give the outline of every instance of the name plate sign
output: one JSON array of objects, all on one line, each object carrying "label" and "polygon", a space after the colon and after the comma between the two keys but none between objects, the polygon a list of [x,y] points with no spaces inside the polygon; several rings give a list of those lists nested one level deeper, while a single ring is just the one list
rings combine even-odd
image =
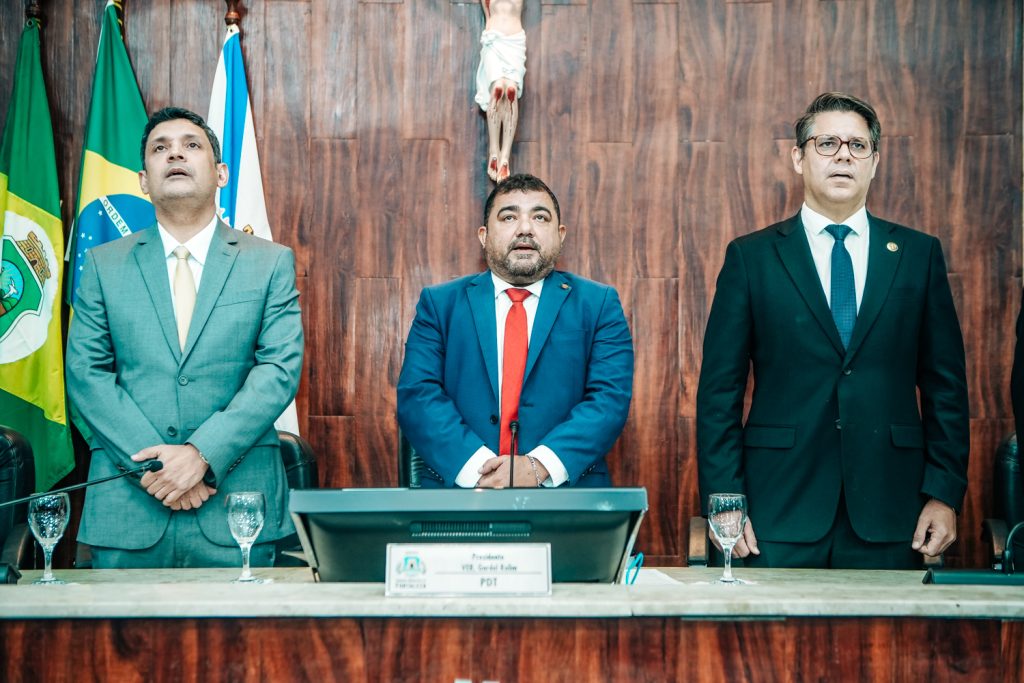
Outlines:
[{"label": "name plate sign", "polygon": [[490,595],[540,596],[551,595],[551,560],[549,543],[503,544],[499,543],[433,544],[391,544],[387,545],[385,596],[467,596]]}]

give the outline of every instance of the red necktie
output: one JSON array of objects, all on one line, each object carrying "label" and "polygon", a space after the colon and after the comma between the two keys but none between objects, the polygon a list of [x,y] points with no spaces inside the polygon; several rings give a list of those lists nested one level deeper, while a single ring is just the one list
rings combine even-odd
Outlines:
[{"label": "red necktie", "polygon": [[510,288],[505,291],[513,305],[506,316],[503,349],[501,404],[500,445],[499,455],[511,455],[512,441],[510,423],[518,419],[518,410],[527,358],[528,348],[527,319],[523,302],[530,294],[529,290]]}]

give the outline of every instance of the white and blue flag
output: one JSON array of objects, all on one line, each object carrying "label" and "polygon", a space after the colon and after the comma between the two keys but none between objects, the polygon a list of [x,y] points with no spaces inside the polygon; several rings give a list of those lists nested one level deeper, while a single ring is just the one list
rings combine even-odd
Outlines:
[{"label": "white and blue flag", "polygon": [[[229,167],[229,182],[217,191],[218,212],[223,220],[230,226],[272,241],[272,236],[267,215],[259,159],[238,27],[229,24],[215,74],[207,123],[221,141],[223,162]],[[299,428],[294,400],[275,423],[277,429],[298,434]]]},{"label": "white and blue flag", "polygon": [[272,240],[263,191],[261,172],[238,27],[229,25],[215,74],[207,122],[220,139],[223,159],[230,171],[228,185],[218,190],[217,199],[218,209],[223,220],[233,228],[241,229],[268,240]]}]

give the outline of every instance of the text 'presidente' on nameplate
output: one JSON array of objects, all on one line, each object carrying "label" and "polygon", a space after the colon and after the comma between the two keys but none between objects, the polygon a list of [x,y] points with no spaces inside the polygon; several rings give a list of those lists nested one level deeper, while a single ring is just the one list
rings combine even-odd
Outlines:
[{"label": "text 'presidente' on nameplate", "polygon": [[393,544],[387,544],[385,596],[466,596],[489,595],[542,596],[551,595],[551,562],[550,543],[498,544]]}]

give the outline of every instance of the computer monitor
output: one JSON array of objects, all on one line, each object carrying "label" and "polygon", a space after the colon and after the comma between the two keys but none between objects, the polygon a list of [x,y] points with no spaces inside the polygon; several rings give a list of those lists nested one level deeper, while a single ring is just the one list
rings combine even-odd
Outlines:
[{"label": "computer monitor", "polygon": [[557,582],[621,582],[642,519],[648,507],[645,488],[469,489],[387,489],[337,489],[293,490],[290,494],[290,511],[309,564],[319,581],[384,582],[387,543],[551,543],[552,581]]}]

